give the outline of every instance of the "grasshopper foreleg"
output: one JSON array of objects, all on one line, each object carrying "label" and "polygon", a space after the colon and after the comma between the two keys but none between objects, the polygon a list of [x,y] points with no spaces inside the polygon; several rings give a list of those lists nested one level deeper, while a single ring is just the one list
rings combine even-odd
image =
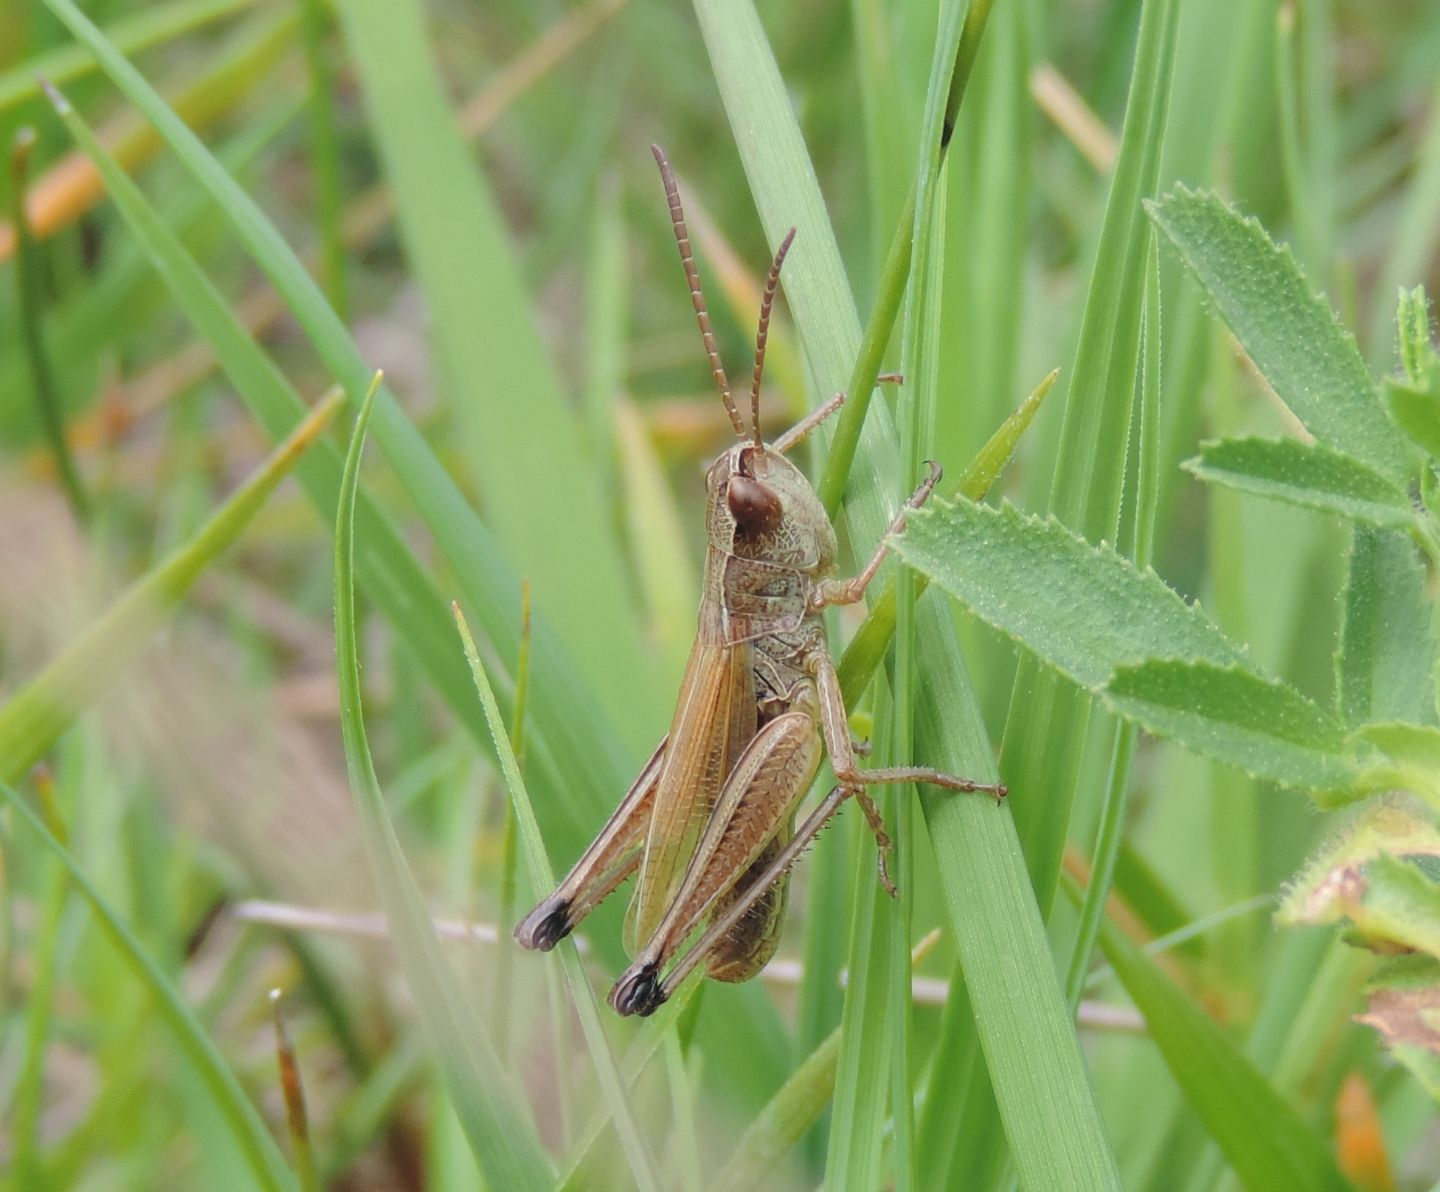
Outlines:
[{"label": "grasshopper foreleg", "polygon": [[862,599],[869,585],[883,564],[889,552],[888,537],[903,530],[908,512],[922,506],[937,485],[943,474],[939,464],[927,460],[928,475],[896,514],[871,557],[859,574],[847,580],[825,580],[816,585],[811,601],[811,607],[817,611],[829,605],[855,604]]}]

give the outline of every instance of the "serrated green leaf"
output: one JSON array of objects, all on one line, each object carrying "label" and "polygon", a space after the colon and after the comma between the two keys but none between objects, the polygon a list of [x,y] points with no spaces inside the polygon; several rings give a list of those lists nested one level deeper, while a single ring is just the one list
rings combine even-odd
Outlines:
[{"label": "serrated green leaf", "polygon": [[1291,439],[1273,440],[1246,438],[1202,444],[1201,454],[1183,465],[1199,478],[1243,491],[1327,512],[1380,527],[1405,528],[1414,523],[1415,513],[1405,489],[1363,464],[1320,443],[1308,444]]},{"label": "serrated green leaf", "polygon": [[1440,811],[1440,728],[1407,722],[1383,722],[1364,725],[1352,735],[1352,739],[1374,746],[1386,757],[1387,763],[1366,767],[1365,782],[1368,789],[1407,789],[1419,795]]},{"label": "serrated green leaf", "polygon": [[1255,1189],[1347,1190],[1350,1186],[1336,1166],[1328,1147],[1275,1091],[1224,1031],[1211,1019],[1147,957],[1107,921],[1103,923],[1099,941],[1107,959],[1145,1019],[1150,1036],[1189,1103],[1246,1187]]},{"label": "serrated green leaf", "polygon": [[1337,706],[1349,726],[1377,720],[1420,720],[1427,717],[1433,704],[1433,670],[1435,645],[1429,631],[1431,610],[1426,591],[1426,572],[1414,543],[1403,534],[1359,526],[1354,529],[1336,663]]},{"label": "serrated green leaf", "polygon": [[1330,306],[1314,292],[1288,248],[1278,247],[1255,219],[1243,217],[1216,195],[1179,188],[1147,206],[1154,222],[1168,237],[1271,388],[1318,440],[1378,471],[1393,482],[1406,483],[1411,473],[1406,444],[1382,409],[1362,356]]},{"label": "serrated green leaf", "polygon": [[956,598],[978,617],[1012,637],[1077,684],[1098,693],[1118,665],[1158,656],[1206,659],[1220,665],[1246,663],[1246,656],[1196,607],[1188,604],[1151,571],[1141,571],[1109,546],[1094,547],[1056,521],[1023,514],[1007,504],[994,508],[960,500],[951,504],[938,500],[910,517],[907,529],[893,540],[897,554]]},{"label": "serrated green leaf", "polygon": [[1292,688],[1235,666],[1222,667],[1206,662],[1156,658],[1135,666],[1119,666],[1103,691],[1107,704],[1158,736],[1171,738],[1191,749],[1265,779],[1314,791],[1336,790],[1350,784],[1355,772],[1339,722]]},{"label": "serrated green leaf", "polygon": [[1393,419],[1412,441],[1436,461],[1440,461],[1440,395],[1393,378],[1387,378],[1385,384],[1386,399]]},{"label": "serrated green leaf", "polygon": [[1396,319],[1401,366],[1406,377],[1415,387],[1424,388],[1439,359],[1430,338],[1428,299],[1423,286],[1417,286],[1409,290],[1401,289],[1397,305]]}]

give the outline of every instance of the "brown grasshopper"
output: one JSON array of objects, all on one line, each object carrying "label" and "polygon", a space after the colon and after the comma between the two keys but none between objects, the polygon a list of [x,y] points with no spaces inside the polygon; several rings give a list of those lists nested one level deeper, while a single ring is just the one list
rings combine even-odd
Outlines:
[{"label": "brown grasshopper", "polygon": [[[716,980],[742,982],[763,969],[777,947],[790,866],[846,798],[855,797],[878,841],[881,881],[894,894],[883,860],[890,845],[880,814],[864,790],[872,784],[922,782],[958,791],[986,791],[1002,798],[1006,789],[914,766],[860,770],[822,616],[825,607],[859,602],[888,553],[883,542],[854,579],[831,580],[838,543],[816,492],[785,454],[841,405],[838,394],[770,445],[761,441],[759,399],[769,321],[781,268],[796,231],[792,227],[776,251],[761,301],[751,393],[751,427],[745,428],[731,393],[705,305],[675,179],[662,150],[652,147],[666,190],[672,223],[713,377],[738,438],[706,472],[708,546],[698,628],[670,728],[608,822],[557,889],[518,924],[514,936],[524,947],[549,951],[632,872],[640,872],[626,922],[625,943],[633,962],[615,984],[609,1002],[620,1015],[651,1015],[702,960]],[[823,750],[830,758],[837,784],[796,831],[793,819],[820,766]],[[902,528],[906,511],[925,502],[941,475],[932,463],[930,473],[890,524],[889,534]],[[703,935],[678,961],[681,945],[708,919]]]}]

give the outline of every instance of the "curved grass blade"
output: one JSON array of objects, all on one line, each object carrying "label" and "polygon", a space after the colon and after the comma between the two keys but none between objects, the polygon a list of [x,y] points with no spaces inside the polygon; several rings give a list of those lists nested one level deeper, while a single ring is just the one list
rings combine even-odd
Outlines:
[{"label": "curved grass blade", "polygon": [[233,542],[343,404],[343,393],[331,391],[249,479],[202,525],[193,537],[130,587],[58,657],[0,707],[0,779],[14,781],[43,756],[80,713],[94,701],[146,646],[153,632],[174,609],[203,569]]},{"label": "curved grass blade", "polygon": [[[628,1095],[607,1042],[594,989],[587,978],[573,937],[560,944],[559,957],[606,1101],[613,1107],[613,1118],[638,1188],[649,1190],[659,1188],[653,1165],[631,1110]],[[464,615],[457,604],[453,609],[466,657],[499,756],[501,771],[512,800],[521,837],[525,845],[536,895],[541,896],[555,887],[555,879],[537,819],[492,688],[481,663]]]},{"label": "curved grass blade", "polygon": [[361,453],[379,379],[378,373],[357,417],[341,483],[335,541],[335,622],[342,725],[348,770],[372,867],[391,926],[391,933],[434,1055],[443,1072],[452,1103],[477,1161],[492,1187],[523,1190],[549,1188],[554,1177],[531,1123],[520,1110],[521,1100],[515,1095],[448,958],[439,947],[431,919],[388,816],[368,746],[361,701],[355,617],[354,573],[355,515]]},{"label": "curved grass blade", "polygon": [[0,782],[0,794],[23,824],[36,836],[42,846],[64,865],[76,889],[93,910],[103,930],[137,976],[150,989],[163,1022],[192,1066],[250,1165],[257,1186],[277,1192],[294,1192],[295,1182],[272,1136],[235,1076],[179,992],[123,921],[118,917],[69,852],[49,830],[41,819],[8,783]]}]

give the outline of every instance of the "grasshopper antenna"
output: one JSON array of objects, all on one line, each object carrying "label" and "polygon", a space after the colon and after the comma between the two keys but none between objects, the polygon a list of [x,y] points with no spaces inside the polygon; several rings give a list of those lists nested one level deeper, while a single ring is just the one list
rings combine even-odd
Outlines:
[{"label": "grasshopper antenna", "polygon": [[796,229],[791,226],[779,246],[769,272],[761,303],[756,342],[756,350],[751,395],[752,426],[755,446],[760,452],[764,449],[759,418],[761,384],[770,318],[782,266],[796,233]]},{"label": "grasshopper antenna", "polygon": [[691,294],[692,301],[711,368],[712,378],[720,393],[727,412],[738,437],[745,438],[747,433],[735,404],[723,367],[703,295],[697,267],[694,258],[675,177],[663,150],[653,143],[651,149],[659,168],[666,192],[674,233]]}]

